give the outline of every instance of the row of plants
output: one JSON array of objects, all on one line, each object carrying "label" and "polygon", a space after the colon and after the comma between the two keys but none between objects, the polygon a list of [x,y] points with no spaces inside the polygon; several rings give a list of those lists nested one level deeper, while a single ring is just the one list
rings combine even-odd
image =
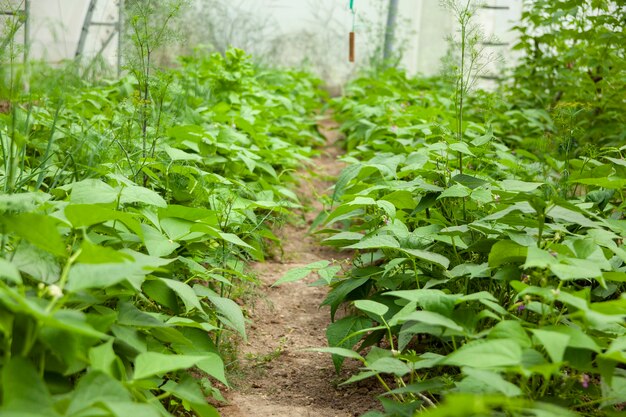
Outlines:
[{"label": "row of plants", "polygon": [[353,81],[332,107],[345,135],[346,167],[338,177],[333,194],[312,228],[324,237],[323,244],[354,252],[349,270],[331,264],[313,265],[331,290],[323,304],[330,307],[332,322],[327,331],[329,348],[318,349],[332,354],[338,371],[347,357],[362,363],[361,370],[344,383],[376,378],[386,391],[380,398],[385,413],[373,411],[366,416],[453,416],[512,415],[517,416],[622,415],[626,393],[626,251],[622,242],[626,231],[624,192],[626,184],[623,138],[623,99],[612,87],[623,84],[623,50],[610,47],[620,36],[623,9],[615,2],[584,2],[564,0],[555,2],[535,1],[524,13],[519,46],[526,53],[511,82],[492,94],[475,88],[482,63],[480,30],[473,24],[471,3],[451,3],[462,36],[452,41],[450,77],[412,79],[396,69],[379,70]]},{"label": "row of plants", "polygon": [[[69,71],[33,66],[29,93],[7,86],[8,105],[0,116],[0,299],[0,413],[4,416],[119,416],[220,415],[206,398],[222,399],[219,388],[228,385],[222,351],[224,340],[234,335],[245,339],[245,313],[236,301],[244,284],[254,280],[245,269],[246,261],[263,259],[269,247],[281,246],[270,227],[300,203],[289,187],[293,170],[313,155],[312,146],[319,141],[314,115],[320,98],[316,80],[302,72],[257,68],[241,50],[230,49],[224,55],[201,52],[182,59],[179,68],[149,73],[143,80],[138,72],[110,82],[83,83]],[[4,85],[19,84],[19,68]]]},{"label": "row of plants", "polygon": [[[419,409],[430,409],[422,415],[576,415],[612,415],[623,409],[626,394],[626,299],[624,293],[626,278],[624,195],[626,180],[625,147],[603,147],[594,156],[582,155],[564,160],[557,155],[537,155],[532,149],[512,148],[504,135],[510,119],[504,112],[486,122],[479,112],[466,112],[461,142],[454,131],[456,121],[452,90],[439,80],[411,80],[395,70],[353,81],[345,97],[335,102],[335,111],[346,137],[348,167],[339,175],[328,210],[317,219],[326,245],[353,251],[353,266],[346,272],[326,280],[332,289],[323,304],[330,306],[333,321],[326,334],[338,370],[346,356],[363,362],[362,371],[346,382],[376,377],[388,392],[380,398],[389,416],[411,416]],[[469,104],[480,108],[489,105],[482,95]],[[345,314],[336,314],[344,306]]]}]

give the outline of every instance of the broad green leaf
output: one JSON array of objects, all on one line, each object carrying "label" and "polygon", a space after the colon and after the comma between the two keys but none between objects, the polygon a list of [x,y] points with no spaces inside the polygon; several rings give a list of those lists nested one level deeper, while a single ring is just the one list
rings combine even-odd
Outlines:
[{"label": "broad green leaf", "polygon": [[142,232],[140,224],[133,215],[123,212],[110,209],[94,204],[70,204],[65,209],[65,215],[70,222],[75,228],[88,227],[98,224],[116,220],[120,221],[136,234],[140,236]]},{"label": "broad green leaf", "polygon": [[493,245],[489,254],[488,262],[490,267],[494,268],[508,263],[520,263],[525,261],[527,256],[528,248],[509,240],[502,240],[497,242]]},{"label": "broad green leaf", "polygon": [[411,372],[411,368],[404,362],[398,359],[389,357],[383,357],[369,364],[366,368],[367,369],[380,373],[392,374],[398,377],[401,377]]},{"label": "broad green leaf", "polygon": [[467,144],[463,142],[456,142],[449,145],[450,149],[470,156],[475,156],[470,150]]},{"label": "broad green leaf", "polygon": [[113,415],[115,417],[142,416],[140,417],[161,417],[163,416],[155,406],[149,404],[133,402],[117,401],[113,402],[107,402],[102,404],[102,406],[109,410]]},{"label": "broad green leaf", "polygon": [[589,178],[573,179],[569,181],[571,182],[605,188],[612,189],[622,189],[626,187],[626,179],[618,177],[603,177],[599,178]]},{"label": "broad green leaf", "polygon": [[147,250],[150,255],[160,257],[168,256],[180,246],[180,244],[168,238],[155,228],[145,224],[141,224],[141,228],[143,236],[143,240]]},{"label": "broad green leaf", "polygon": [[525,329],[524,329],[519,321],[505,320],[498,323],[490,329],[487,337],[490,339],[506,339],[514,341],[522,348],[532,348],[532,342]]},{"label": "broad green leaf", "polygon": [[446,317],[450,316],[455,307],[456,301],[463,297],[459,294],[448,294],[440,290],[430,289],[418,289],[414,290],[404,290],[387,292],[383,295],[397,297],[406,300],[415,302],[425,310],[436,312]]},{"label": "broad green leaf", "polygon": [[450,263],[449,259],[442,255],[436,253],[418,249],[400,248],[400,251],[419,259],[429,262],[434,263],[440,266],[445,269],[447,269]]},{"label": "broad green leaf", "polygon": [[170,279],[162,278],[157,278],[162,282],[168,287],[175,292],[182,301],[185,306],[186,312],[188,313],[194,309],[195,309],[199,312],[204,312],[197,295],[192,288],[188,285],[186,283]]},{"label": "broad green leaf", "polygon": [[120,204],[141,203],[158,207],[167,207],[166,201],[156,192],[147,188],[135,185],[128,185],[121,189]]},{"label": "broad green leaf", "polygon": [[553,331],[538,329],[533,329],[532,333],[543,346],[553,363],[561,363],[566,349],[567,349],[570,339],[569,335]]},{"label": "broad green leaf", "polygon": [[[361,339],[359,335],[352,336],[351,335],[364,329],[370,328],[372,324],[370,319],[358,316],[351,315],[329,324],[326,330],[326,335],[329,345],[333,347],[340,347],[350,349]],[[333,355],[332,359],[337,373],[339,371],[343,362],[343,355]]]},{"label": "broad green leaf", "polygon": [[135,359],[135,365],[133,379],[137,380],[160,375],[175,371],[191,368],[207,358],[203,356],[198,356],[167,354],[149,351],[149,352],[140,353]]},{"label": "broad green leaf", "polygon": [[470,195],[471,189],[461,184],[455,184],[444,190],[440,195],[439,195],[437,199],[450,198],[457,198],[466,197]]},{"label": "broad green leaf", "polygon": [[551,326],[542,327],[541,330],[543,330],[558,333],[569,336],[569,340],[567,344],[567,347],[590,350],[599,353],[601,352],[601,348],[592,337],[579,328],[578,327],[562,325],[557,325]]},{"label": "broad green leaf", "polygon": [[582,214],[576,211],[571,210],[564,207],[559,206],[555,206],[548,210],[546,215],[556,220],[560,220],[586,227],[594,228],[599,227],[599,225],[586,217]]},{"label": "broad green leaf", "polygon": [[216,296],[208,296],[211,303],[215,306],[217,311],[220,316],[220,321],[221,321],[239,333],[245,342],[247,340],[245,326],[245,319],[241,310],[241,307],[233,300],[215,295]]},{"label": "broad green leaf", "polygon": [[527,257],[523,267],[526,268],[538,267],[539,268],[546,268],[554,264],[558,263],[557,257],[553,256],[548,252],[538,248],[535,246],[531,246],[527,248]]},{"label": "broad green leaf", "polygon": [[254,248],[245,242],[235,234],[223,232],[219,232],[219,236],[224,240],[237,246],[240,246],[249,249],[254,249]]},{"label": "broad green leaf", "polygon": [[500,180],[500,186],[504,191],[515,192],[523,192],[527,193],[535,190],[545,183],[531,182],[527,182],[516,180]]},{"label": "broad green leaf", "polygon": [[487,183],[487,181],[479,178],[464,174],[457,174],[450,179],[457,183],[465,186],[473,190]]},{"label": "broad green leaf", "polygon": [[91,371],[82,377],[78,383],[72,396],[66,414],[69,415],[79,415],[81,411],[87,410],[97,403],[111,403],[120,401],[127,402],[131,400],[131,395],[120,382],[106,374],[98,371]]},{"label": "broad green leaf", "polygon": [[362,311],[373,314],[375,316],[383,316],[387,313],[389,309],[386,305],[370,300],[358,300],[354,302],[355,307]]},{"label": "broad green leaf", "polygon": [[66,255],[66,251],[65,244],[57,227],[59,220],[49,216],[31,213],[21,213],[14,215],[4,215],[0,217],[0,224],[2,224],[5,230],[13,233],[34,245],[56,256],[62,256]]},{"label": "broad green leaf", "polygon": [[113,349],[113,338],[107,342],[89,349],[89,358],[90,366],[92,371],[99,371],[113,377],[114,365],[117,359],[117,357]]},{"label": "broad green leaf", "polygon": [[275,282],[271,285],[274,286],[280,285],[285,283],[297,281],[305,278],[315,271],[316,269],[320,269],[328,267],[330,263],[329,261],[321,260],[304,266],[291,269]]},{"label": "broad green leaf", "polygon": [[110,263],[120,263],[128,261],[132,262],[134,258],[127,254],[105,246],[100,246],[92,243],[87,240],[84,240],[81,245],[81,249],[80,254],[76,260],[77,263],[95,264]]},{"label": "broad green leaf", "polygon": [[82,181],[76,182],[62,188],[71,189],[70,201],[74,204],[89,204],[114,203],[119,198],[119,192],[107,184],[99,180],[93,179],[87,179]]},{"label": "broad green leaf", "polygon": [[4,259],[0,258],[0,278],[4,279],[15,284],[22,284],[22,279],[20,273],[17,267],[13,264]]},{"label": "broad green leaf", "polygon": [[48,389],[30,360],[16,356],[12,358],[7,362],[3,364],[2,375],[2,411],[0,414],[11,412],[22,412],[26,415],[36,416],[37,415],[43,415],[53,417],[58,415],[53,409],[53,401]]},{"label": "broad green leaf", "polygon": [[507,381],[498,373],[482,369],[476,369],[469,367],[463,367],[462,370],[463,374],[467,375],[476,380],[487,385],[495,391],[499,392],[509,397],[521,396],[522,392],[520,388],[508,381]]},{"label": "broad green leaf", "polygon": [[395,249],[400,248],[400,245],[396,239],[391,236],[381,235],[382,236],[377,236],[366,238],[352,245],[346,246],[346,248],[353,249],[376,249],[391,248]]},{"label": "broad green leaf", "polygon": [[347,166],[340,174],[335,184],[332,199],[334,201],[338,201],[343,196],[350,181],[358,176],[361,170],[362,166],[359,164],[353,164]]},{"label": "broad green leaf", "polygon": [[612,271],[608,272],[603,272],[602,275],[605,280],[617,282],[626,282],[626,272],[619,272]]},{"label": "broad green leaf", "polygon": [[494,339],[490,340],[477,340],[466,344],[461,347],[447,356],[442,363],[449,365],[463,366],[467,366],[475,368],[496,368],[520,365],[522,360],[522,349],[515,341],[502,339]]},{"label": "broad green leaf", "polygon": [[208,404],[202,391],[197,382],[190,377],[184,377],[183,380],[177,383],[170,380],[162,387],[163,391],[168,392],[181,399],[189,403],[194,412],[200,417],[220,417],[220,415],[214,407]]},{"label": "broad green leaf", "polygon": [[430,311],[419,310],[408,313],[397,314],[388,322],[392,326],[404,323],[411,321],[415,321],[425,323],[431,325],[438,326],[459,332],[463,332],[465,330],[453,320],[438,313]]},{"label": "broad green leaf", "polygon": [[197,362],[196,366],[207,374],[228,386],[228,382],[225,373],[224,364],[221,357],[217,353],[209,352],[202,352],[202,358]]}]

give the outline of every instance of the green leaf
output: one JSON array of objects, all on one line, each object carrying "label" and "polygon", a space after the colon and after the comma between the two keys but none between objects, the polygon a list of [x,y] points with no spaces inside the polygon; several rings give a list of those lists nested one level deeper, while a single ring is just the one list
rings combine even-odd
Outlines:
[{"label": "green leaf", "polygon": [[224,364],[219,354],[211,352],[204,352],[201,359],[197,362],[196,366],[200,369],[205,372],[212,377],[218,380],[228,386],[228,382],[225,373]]},{"label": "green leaf", "polygon": [[178,248],[180,244],[169,239],[160,232],[157,229],[146,224],[141,224],[141,227],[144,243],[149,254],[153,256],[160,257],[168,256]]},{"label": "green leaf", "polygon": [[11,263],[4,259],[0,258],[0,277],[9,281],[15,284],[22,284],[22,279],[19,271],[17,267]]},{"label": "green leaf", "polygon": [[470,188],[460,184],[455,184],[444,190],[444,191],[439,195],[437,199],[450,198],[459,198],[466,197],[470,195]]},{"label": "green leaf", "polygon": [[185,306],[186,312],[188,313],[194,309],[195,309],[199,312],[204,312],[197,295],[194,291],[188,284],[178,281],[170,279],[162,278],[157,278],[173,291],[175,292],[182,301]]},{"label": "green leaf", "polygon": [[394,237],[385,235],[377,236],[364,239],[352,245],[346,246],[346,248],[353,249],[374,249],[391,248],[395,249],[400,248],[400,244]]},{"label": "green leaf", "polygon": [[166,201],[156,192],[147,188],[135,185],[128,185],[121,189],[120,204],[141,203],[148,205],[165,208],[167,205]]},{"label": "green leaf", "polygon": [[81,378],[76,387],[65,415],[79,415],[81,411],[87,410],[98,403],[127,402],[131,401],[131,395],[120,382],[101,372],[95,371],[91,371]]},{"label": "green leaf", "polygon": [[449,145],[450,149],[470,156],[475,156],[470,150],[467,144],[463,142],[456,142]]},{"label": "green leaf", "polygon": [[254,249],[254,248],[245,242],[235,234],[223,232],[219,232],[219,236],[224,240],[237,246],[240,246],[249,249]]},{"label": "green leaf", "polygon": [[222,322],[239,333],[246,342],[247,339],[245,325],[245,320],[240,306],[232,300],[214,295],[216,296],[208,296],[209,299],[216,308]]},{"label": "green leaf", "polygon": [[321,260],[304,266],[291,269],[275,282],[271,286],[277,286],[285,283],[297,281],[305,278],[315,271],[317,269],[326,268],[330,263],[329,261]]},{"label": "green leaf", "polygon": [[107,342],[89,349],[89,362],[92,371],[99,371],[113,377],[114,365],[117,359],[117,357],[113,349],[113,338]]},{"label": "green leaf", "polygon": [[523,192],[527,193],[535,190],[545,183],[531,182],[527,182],[516,180],[504,180],[500,182],[500,186],[504,191],[515,192]]},{"label": "green leaf", "polygon": [[62,256],[66,255],[66,251],[65,244],[57,228],[59,221],[54,218],[49,216],[31,213],[22,213],[14,215],[4,215],[0,217],[0,224],[2,224],[6,231],[14,233],[34,245],[56,256]]},{"label": "green leaf", "polygon": [[370,313],[376,316],[383,316],[387,313],[389,309],[386,305],[370,300],[358,300],[354,302],[355,307],[362,311]]},{"label": "green leaf", "polygon": [[142,230],[139,222],[131,214],[110,209],[94,204],[70,204],[65,209],[65,215],[72,225],[76,228],[93,226],[93,225],[115,220],[118,220],[128,227],[134,233],[141,236]]},{"label": "green leaf", "polygon": [[353,179],[357,177],[361,170],[362,165],[358,164],[354,164],[352,165],[348,165],[340,174],[335,184],[332,199],[334,201],[338,201],[342,197],[346,190],[348,183]]},{"label": "green leaf", "polygon": [[450,263],[449,259],[442,255],[436,253],[418,249],[400,248],[400,251],[419,259],[429,262],[434,263],[440,266],[445,269],[447,269]]},{"label": "green leaf", "polygon": [[488,262],[490,267],[494,268],[509,263],[521,263],[525,261],[527,256],[528,248],[520,245],[510,240],[502,240],[497,242],[493,245],[489,254]]},{"label": "green leaf", "polygon": [[546,215],[556,220],[562,220],[566,222],[577,224],[581,226],[593,228],[599,227],[599,224],[597,224],[580,213],[560,206],[555,206],[547,211]]},{"label": "green leaf", "polygon": [[487,183],[485,180],[475,177],[464,174],[457,174],[450,179],[457,183],[465,186],[473,190]]},{"label": "green leaf", "polygon": [[626,179],[618,177],[602,177],[598,178],[589,178],[573,179],[569,181],[571,182],[605,188],[612,189],[622,189],[626,187]]},{"label": "green leaf", "polygon": [[365,368],[374,371],[377,373],[383,373],[392,374],[398,377],[401,377],[411,372],[411,368],[407,364],[400,360],[395,358],[387,357],[383,357],[376,360]]},{"label": "green leaf", "polygon": [[[602,275],[605,280],[617,282],[626,282],[626,272],[619,272],[612,271],[608,272],[603,272]],[[1,270],[1,266],[0,264],[0,268]]]},{"label": "green leaf", "polygon": [[213,357],[169,354],[148,351],[141,353],[135,358],[135,366],[133,378],[135,380],[161,375],[171,372],[190,368],[205,360],[211,360]]},{"label": "green leaf", "polygon": [[488,337],[490,339],[508,339],[516,342],[522,348],[532,348],[532,341],[519,321],[505,320],[498,323],[489,330]]},{"label": "green leaf", "polygon": [[[367,318],[351,315],[336,321],[328,325],[326,332],[327,341],[330,346],[351,349],[360,339],[360,335],[350,336],[352,334],[371,327],[371,320]],[[344,355],[333,355],[333,361],[336,371],[339,372],[342,364]]]},{"label": "green leaf", "polygon": [[513,340],[496,339],[490,340],[477,340],[466,344],[457,350],[448,355],[442,362],[443,364],[461,366],[467,366],[475,368],[495,368],[520,365],[522,361],[522,351],[520,346]]},{"label": "green leaf", "polygon": [[22,412],[33,416],[42,415],[53,417],[58,415],[53,409],[53,403],[52,398],[44,382],[40,377],[36,369],[28,359],[19,357],[14,357],[3,364],[2,375],[2,414],[9,411],[18,412]]},{"label": "green leaf", "polygon": [[505,380],[502,376],[495,372],[482,369],[476,369],[469,367],[463,367],[462,372],[466,375],[470,376],[471,378],[480,382],[488,386],[495,391],[499,392],[509,397],[521,396],[522,392],[520,388],[510,382]]},{"label": "green leaf", "polygon": [[531,330],[534,335],[544,347],[551,359],[553,363],[561,363],[565,352],[568,346],[570,340],[570,336],[562,333],[539,329]]},{"label": "green leaf", "polygon": [[435,326],[438,326],[459,332],[463,332],[465,330],[461,326],[451,319],[435,312],[422,310],[406,313],[403,312],[395,315],[389,322],[390,327],[398,324],[402,324],[411,321],[415,321],[424,323]]},{"label": "green leaf", "polygon": [[107,184],[99,180],[93,179],[87,179],[82,181],[76,182],[62,188],[70,189],[71,191],[70,201],[74,204],[88,204],[113,203],[119,198],[119,192]]}]

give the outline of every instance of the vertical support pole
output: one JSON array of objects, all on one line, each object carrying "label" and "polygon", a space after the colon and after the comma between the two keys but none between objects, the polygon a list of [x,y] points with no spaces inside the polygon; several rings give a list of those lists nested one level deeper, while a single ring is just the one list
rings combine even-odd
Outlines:
[{"label": "vertical support pole", "polygon": [[386,24],[384,44],[383,55],[383,61],[386,62],[391,58],[394,47],[394,43],[396,24],[398,9],[398,0],[389,0],[389,5]]},{"label": "vertical support pole", "polygon": [[24,22],[24,33],[23,60],[24,82],[23,80],[25,92],[29,92],[30,88],[30,68],[29,64],[30,42],[30,4],[31,0],[24,0],[24,12],[23,16]]},{"label": "vertical support pole", "polygon": [[90,1],[85,18],[81,32],[76,52],[74,57],[78,57],[83,54],[85,44],[88,34],[96,4],[96,0],[90,0]]},{"label": "vertical support pole", "polygon": [[349,34],[349,62],[355,62],[355,33],[356,32],[352,31]]},{"label": "vertical support pole", "polygon": [[117,74],[119,78],[121,76],[122,66],[123,39],[124,21],[124,0],[118,0],[118,26],[117,24],[118,32],[117,59]]}]

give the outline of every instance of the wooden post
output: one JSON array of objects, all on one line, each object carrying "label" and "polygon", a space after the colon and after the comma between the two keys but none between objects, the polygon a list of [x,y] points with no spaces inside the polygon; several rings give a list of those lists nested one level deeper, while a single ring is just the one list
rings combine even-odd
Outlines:
[{"label": "wooden post", "polygon": [[349,35],[349,62],[355,62],[355,32],[351,31]]}]

